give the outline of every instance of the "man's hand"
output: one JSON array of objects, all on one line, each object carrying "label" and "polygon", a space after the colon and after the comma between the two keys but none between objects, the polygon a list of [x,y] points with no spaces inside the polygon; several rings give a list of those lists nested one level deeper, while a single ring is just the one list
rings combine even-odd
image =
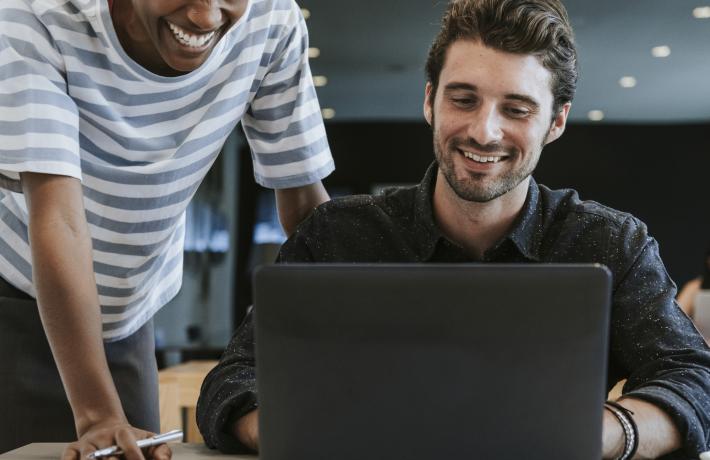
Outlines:
[{"label": "man's hand", "polygon": [[258,409],[253,411],[252,411],[242,417],[235,422],[232,432],[235,437],[245,446],[255,451],[258,451]]},{"label": "man's hand", "polygon": [[162,460],[171,460],[172,453],[168,445],[163,444],[149,448],[142,452],[136,444],[137,440],[148,438],[155,434],[132,427],[125,421],[105,421],[99,425],[92,427],[81,436],[79,440],[67,446],[62,456],[62,460],[83,460],[94,451],[114,445],[120,446],[126,460],[141,460],[145,459]]}]

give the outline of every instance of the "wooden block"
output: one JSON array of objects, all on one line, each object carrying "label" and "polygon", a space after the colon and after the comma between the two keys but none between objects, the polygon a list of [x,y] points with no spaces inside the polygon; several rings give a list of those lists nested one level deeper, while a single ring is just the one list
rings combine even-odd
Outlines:
[{"label": "wooden block", "polygon": [[[172,367],[161,370],[159,374],[161,432],[165,432],[174,429],[181,428],[185,434],[185,442],[204,442],[196,425],[196,405],[202,383],[208,372],[217,365],[217,361],[211,360],[207,361],[192,361]],[[183,414],[185,414],[185,418],[183,422]]]},{"label": "wooden block", "polygon": [[182,429],[182,422],[181,411],[179,403],[179,386],[177,381],[173,378],[169,376],[161,376],[159,378],[159,396],[160,418],[160,430],[163,433],[176,429]]},{"label": "wooden block", "polygon": [[191,443],[203,443],[204,439],[201,435],[196,422],[196,408],[187,408],[185,412],[186,412],[186,420],[185,441]]}]

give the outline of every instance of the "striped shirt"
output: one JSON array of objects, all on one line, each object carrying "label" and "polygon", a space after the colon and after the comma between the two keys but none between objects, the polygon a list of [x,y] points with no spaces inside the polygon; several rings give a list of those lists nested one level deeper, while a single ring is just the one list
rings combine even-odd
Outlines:
[{"label": "striped shirt", "polygon": [[0,15],[0,276],[34,297],[27,223],[27,209],[19,181],[21,171],[71,176],[82,180],[86,215],[92,239],[94,263],[105,340],[118,340],[133,333],[178,292],[181,285],[186,206],[232,130],[240,120],[251,148],[257,182],[269,188],[291,188],[317,182],[334,168],[307,59],[308,39],[304,20],[294,0],[249,0],[245,13],[218,42],[207,61],[195,71],[179,77],[162,77],[149,72],[127,56],[117,39],[106,0],[1,0]]}]

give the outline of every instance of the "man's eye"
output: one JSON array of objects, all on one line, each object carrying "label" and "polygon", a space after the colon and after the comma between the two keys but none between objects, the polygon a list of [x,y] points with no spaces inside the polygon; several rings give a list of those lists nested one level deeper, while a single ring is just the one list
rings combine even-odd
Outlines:
[{"label": "man's eye", "polygon": [[528,109],[511,107],[507,109],[507,112],[512,116],[518,118],[522,118],[527,116],[531,113]]},{"label": "man's eye", "polygon": [[460,106],[469,106],[475,103],[475,100],[471,98],[453,98],[452,100],[455,105]]}]

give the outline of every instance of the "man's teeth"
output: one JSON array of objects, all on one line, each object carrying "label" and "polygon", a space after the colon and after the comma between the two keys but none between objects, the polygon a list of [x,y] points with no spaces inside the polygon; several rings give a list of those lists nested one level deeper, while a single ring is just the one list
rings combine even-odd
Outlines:
[{"label": "man's teeth", "polygon": [[480,156],[470,152],[463,152],[466,157],[480,163],[488,163],[486,162],[496,163],[503,159],[502,157],[488,157]]},{"label": "man's teeth", "polygon": [[190,34],[183,29],[169,22],[167,22],[176,39],[182,44],[186,46],[198,48],[203,46],[206,44],[214,37],[215,33],[214,31],[207,34],[199,35],[194,35]]}]

